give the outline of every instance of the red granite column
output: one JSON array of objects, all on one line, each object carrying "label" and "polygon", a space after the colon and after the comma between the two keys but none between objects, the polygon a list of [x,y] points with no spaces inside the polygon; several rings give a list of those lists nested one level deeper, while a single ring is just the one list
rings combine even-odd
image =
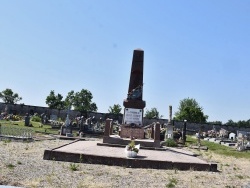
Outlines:
[{"label": "red granite column", "polygon": [[110,134],[110,130],[111,126],[110,126],[112,119],[108,119],[110,118],[106,119],[105,129],[104,136],[109,136]]},{"label": "red granite column", "polygon": [[[143,85],[143,69],[144,55],[144,51],[140,49],[136,49],[135,51],[134,49],[132,64],[131,68],[130,79],[128,93],[130,92],[137,87]],[[138,100],[142,100],[142,95],[137,99]]]},{"label": "red granite column", "polygon": [[155,147],[160,147],[160,124],[158,121],[155,126],[154,139],[154,143]]}]

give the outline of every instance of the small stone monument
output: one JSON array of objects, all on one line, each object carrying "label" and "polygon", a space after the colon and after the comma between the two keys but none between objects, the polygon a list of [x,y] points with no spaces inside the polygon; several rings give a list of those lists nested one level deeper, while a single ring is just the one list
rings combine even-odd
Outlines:
[{"label": "small stone monument", "polygon": [[165,134],[165,139],[170,138],[172,139],[173,137],[173,131],[172,116],[172,106],[169,106],[169,119],[167,125],[167,130]]},{"label": "small stone monument", "polygon": [[136,49],[135,51],[134,49],[132,64],[131,68],[130,79],[127,97],[124,101],[123,104],[125,108],[124,109],[123,124],[121,127],[121,131],[120,136],[123,138],[144,138],[144,129],[142,128],[143,124],[143,109],[144,109],[146,105],[145,101],[142,100],[143,94],[143,67],[144,55],[144,51],[140,49]]},{"label": "small stone monument", "polygon": [[61,127],[60,135],[65,135],[69,137],[70,137],[74,136],[72,134],[72,127],[70,125],[69,112],[69,108],[67,114],[65,124],[62,126]]}]

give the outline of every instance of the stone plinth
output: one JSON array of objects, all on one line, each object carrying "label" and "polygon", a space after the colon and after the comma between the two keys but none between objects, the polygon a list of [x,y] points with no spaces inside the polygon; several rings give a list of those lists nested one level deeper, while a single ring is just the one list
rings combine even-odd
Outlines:
[{"label": "stone plinth", "polygon": [[142,100],[129,100],[125,99],[123,102],[124,107],[127,108],[133,108],[140,109],[144,109],[146,105],[146,102]]},{"label": "stone plinth", "polygon": [[121,128],[120,137],[123,138],[131,138],[140,139],[144,139],[144,129],[142,128],[137,128],[127,127],[124,125],[122,125]]}]

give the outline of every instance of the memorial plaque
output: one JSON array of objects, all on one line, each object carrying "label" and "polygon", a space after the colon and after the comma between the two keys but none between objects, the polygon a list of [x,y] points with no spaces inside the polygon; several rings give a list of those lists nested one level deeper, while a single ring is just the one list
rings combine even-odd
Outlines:
[{"label": "memorial plaque", "polygon": [[142,117],[143,119],[142,115],[143,117],[142,109],[126,108],[125,107],[124,120],[124,124],[133,124],[140,127],[142,126]]}]

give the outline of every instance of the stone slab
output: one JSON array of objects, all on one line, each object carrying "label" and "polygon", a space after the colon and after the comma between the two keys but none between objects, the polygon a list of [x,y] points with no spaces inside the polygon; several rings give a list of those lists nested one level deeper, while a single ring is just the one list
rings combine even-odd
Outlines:
[{"label": "stone slab", "polygon": [[228,146],[235,146],[237,144],[235,143],[226,143],[223,145]]},{"label": "stone slab", "polygon": [[223,141],[219,140],[215,140],[216,141],[214,142],[219,144]]},{"label": "stone slab", "polygon": [[139,153],[137,158],[127,158],[125,154],[125,148],[116,147],[98,146],[99,141],[77,141],[49,150],[44,150],[44,160],[51,160],[73,162],[80,162],[85,163],[100,164],[120,166],[126,167],[137,168],[146,168],[163,169],[196,170],[213,171],[217,171],[217,164],[213,163],[208,163],[200,158],[184,154],[178,152],[174,152],[170,150],[162,151],[154,150],[140,149]]},{"label": "stone slab", "polygon": [[215,142],[216,138],[210,138],[209,141],[211,142]]},{"label": "stone slab", "polygon": [[133,128],[129,127],[121,126],[121,130],[120,137],[123,138],[130,138],[143,139],[144,137],[144,129],[142,128]]}]

